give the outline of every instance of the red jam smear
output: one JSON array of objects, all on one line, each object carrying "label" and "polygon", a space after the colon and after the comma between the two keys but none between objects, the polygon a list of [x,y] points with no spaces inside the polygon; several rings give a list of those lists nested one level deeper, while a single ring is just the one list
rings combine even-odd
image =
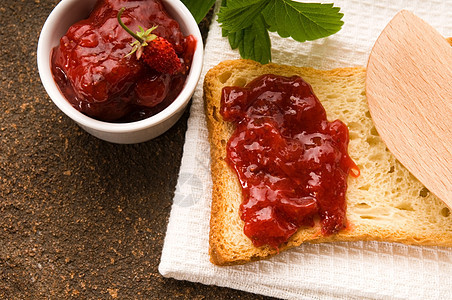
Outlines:
[{"label": "red jam smear", "polygon": [[[196,46],[196,39],[192,36],[184,37],[176,20],[170,17],[161,2],[157,0],[99,0],[88,18],[80,21],[71,26],[65,35],[61,38],[59,46],[55,47],[52,52],[52,70],[54,78],[61,91],[72,106],[89,116],[105,121],[126,122],[140,120],[156,114],[173,102],[183,87]],[[117,15],[122,6],[126,8],[121,19],[134,32],[139,30],[138,25],[148,29],[154,26],[159,26],[152,32],[166,39],[173,45],[186,71],[175,75],[163,74],[151,69],[143,62],[137,60],[135,55],[126,56],[131,50],[130,44],[135,40],[118,24]]]},{"label": "red jam smear", "polygon": [[309,85],[300,77],[284,77],[273,75],[264,75],[257,78],[244,87],[225,87],[222,92],[221,107],[221,114],[225,120],[234,123],[236,128],[227,145],[227,162],[236,172],[242,187],[243,201],[240,208],[241,218],[245,223],[244,232],[252,241],[255,246],[268,245],[277,249],[302,226],[314,226],[316,218],[320,219],[322,235],[335,234],[346,226],[346,202],[345,198],[348,174],[359,176],[359,170],[348,154],[349,133],[346,125],[339,120],[328,122],[325,110]]}]

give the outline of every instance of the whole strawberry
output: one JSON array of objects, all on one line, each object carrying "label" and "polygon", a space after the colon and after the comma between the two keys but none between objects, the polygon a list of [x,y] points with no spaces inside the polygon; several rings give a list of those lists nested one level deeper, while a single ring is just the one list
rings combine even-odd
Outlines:
[{"label": "whole strawberry", "polygon": [[174,74],[182,71],[182,64],[174,49],[173,45],[167,40],[152,33],[152,31],[158,27],[155,26],[145,31],[140,25],[139,29],[141,30],[134,34],[121,20],[121,16],[125,9],[123,7],[118,13],[118,22],[128,33],[136,39],[131,45],[133,47],[131,52],[127,55],[130,55],[136,52],[137,59],[143,58],[148,66],[161,73],[170,74]]},{"label": "whole strawberry", "polygon": [[182,65],[171,43],[162,37],[158,37],[147,44],[149,45],[144,48],[142,55],[143,60],[150,66],[161,73],[172,74],[176,73],[182,69]]}]

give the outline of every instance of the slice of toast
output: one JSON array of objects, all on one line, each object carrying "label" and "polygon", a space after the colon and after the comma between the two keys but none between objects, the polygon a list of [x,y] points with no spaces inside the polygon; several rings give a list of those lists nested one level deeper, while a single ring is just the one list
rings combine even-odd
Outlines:
[{"label": "slice of toast", "polygon": [[263,65],[249,60],[233,60],[223,62],[207,72],[204,83],[205,110],[211,148],[211,169],[213,182],[211,219],[210,224],[210,255],[212,263],[219,265],[227,265],[240,264],[265,258],[278,253],[279,251],[268,246],[255,247],[243,231],[244,224],[239,215],[239,207],[242,200],[241,187],[235,173],[226,162],[226,145],[234,128],[232,124],[223,120],[220,114],[221,89],[226,86],[243,86],[260,75],[271,74],[286,76],[298,75],[310,84],[326,111],[329,120],[341,119],[348,126],[350,135],[349,154],[360,169],[361,174],[357,179],[349,176],[347,195],[347,228],[334,235],[322,236],[319,225],[301,228],[285,243],[278,250],[282,251],[297,246],[304,242],[320,242],[370,240],[397,242],[420,245],[452,246],[452,217],[446,205],[432,194],[395,159],[379,136],[374,126],[368,109],[365,92],[365,68],[347,68],[324,71],[314,69],[272,64]]}]

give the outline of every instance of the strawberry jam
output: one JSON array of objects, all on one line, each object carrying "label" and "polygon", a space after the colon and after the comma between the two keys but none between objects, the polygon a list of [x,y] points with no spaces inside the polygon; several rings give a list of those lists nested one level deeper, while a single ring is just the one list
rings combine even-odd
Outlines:
[{"label": "strawberry jam", "polygon": [[255,246],[268,245],[277,249],[302,226],[314,226],[316,219],[320,220],[322,234],[327,235],[336,233],[346,226],[346,202],[345,198],[348,174],[353,170],[352,175],[358,176],[359,170],[347,153],[349,137],[346,125],[340,121],[329,122],[326,117],[326,112],[308,84],[300,77],[283,77],[272,75],[264,75],[257,78],[244,87],[225,87],[222,92],[221,113],[224,119],[235,124],[236,128],[227,145],[227,162],[235,170],[242,187],[243,201],[240,208],[241,218],[245,223],[244,232],[253,242]]},{"label": "strawberry jam", "polygon": [[[52,70],[54,78],[63,94],[73,107],[89,116],[105,121],[124,122],[134,121],[146,118],[155,114],[167,107],[177,96],[183,87],[196,45],[196,40],[191,36],[185,37],[182,33],[178,23],[169,16],[161,2],[157,0],[99,0],[88,18],[80,21],[70,27],[66,34],[61,38],[59,46],[55,47],[52,53]],[[134,32],[138,31],[140,26],[146,29],[157,26],[153,33],[167,40],[171,43],[183,65],[182,71],[172,75],[160,73],[154,70],[133,55],[126,55],[132,51],[131,43],[135,40],[119,25],[117,18],[118,12],[122,7],[126,8],[121,19]]]}]

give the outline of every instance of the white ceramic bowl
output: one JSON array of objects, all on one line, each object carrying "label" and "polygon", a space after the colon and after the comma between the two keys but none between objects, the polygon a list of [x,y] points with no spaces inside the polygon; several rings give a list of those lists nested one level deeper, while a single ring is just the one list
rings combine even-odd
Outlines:
[{"label": "white ceramic bowl", "polygon": [[162,0],[168,12],[179,24],[184,35],[192,35],[197,39],[197,44],[190,70],[183,89],[177,98],[167,108],[155,115],[146,119],[134,122],[124,123],[113,123],[100,121],[87,116],[75,109],[63,96],[53,78],[51,70],[51,49],[58,45],[60,39],[66,32],[71,25],[80,20],[87,18],[97,0],[62,0],[54,9],[47,19],[42,29],[38,44],[37,53],[38,68],[42,83],[51,99],[64,113],[78,124],[83,129],[94,136],[103,140],[116,143],[127,144],[144,142],[154,138],[165,132],[176,123],[183,113],[185,108],[192,96],[200,76],[203,62],[203,47],[202,38],[197,24],[190,12],[179,0]]}]

